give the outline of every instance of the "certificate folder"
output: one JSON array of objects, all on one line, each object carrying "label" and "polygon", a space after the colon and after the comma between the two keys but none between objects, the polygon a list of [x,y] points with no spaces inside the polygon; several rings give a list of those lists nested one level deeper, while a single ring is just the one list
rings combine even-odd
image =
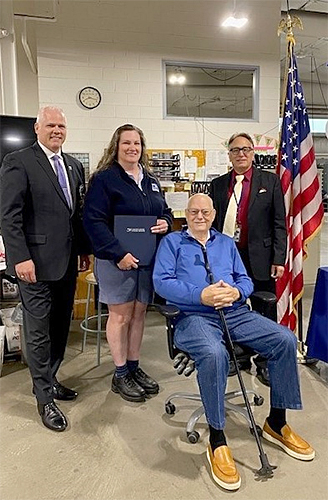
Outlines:
[{"label": "certificate folder", "polygon": [[144,216],[122,215],[116,215],[114,221],[114,233],[123,248],[134,256],[139,259],[138,266],[146,266],[151,264],[156,250],[156,234],[151,233],[150,228],[156,224],[157,218],[156,216]]}]

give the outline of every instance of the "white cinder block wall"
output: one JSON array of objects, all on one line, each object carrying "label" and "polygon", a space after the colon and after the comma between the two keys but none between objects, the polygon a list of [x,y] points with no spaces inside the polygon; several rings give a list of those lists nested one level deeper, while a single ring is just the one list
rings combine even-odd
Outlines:
[{"label": "white cinder block wall", "polygon": [[[115,128],[126,122],[133,123],[144,130],[149,148],[197,149],[211,149],[220,147],[232,133],[242,130],[278,139],[279,96],[280,84],[279,44],[277,28],[280,17],[281,0],[251,0],[249,10],[245,12],[249,18],[248,26],[240,31],[224,29],[219,25],[232,7],[232,1],[219,0],[213,1],[127,1],[101,2],[94,0],[59,2],[56,23],[37,23],[39,83],[39,99],[41,105],[53,103],[62,107],[67,115],[69,128],[66,151],[89,152],[91,156],[91,170],[95,167]],[[204,120],[164,119],[163,76],[163,60],[256,65],[260,67],[260,109],[259,122],[240,122]],[[102,92],[102,104],[92,111],[81,109],[77,104],[77,94],[86,84],[96,87]]]}]

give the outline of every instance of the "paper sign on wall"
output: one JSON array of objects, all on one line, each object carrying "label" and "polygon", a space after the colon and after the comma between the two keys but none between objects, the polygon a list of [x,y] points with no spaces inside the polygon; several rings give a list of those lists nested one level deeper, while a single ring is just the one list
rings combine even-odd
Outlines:
[{"label": "paper sign on wall", "polygon": [[206,150],[206,171],[207,175],[216,174],[220,175],[225,174],[228,170],[227,166],[229,162],[226,150]]},{"label": "paper sign on wall", "polygon": [[185,191],[181,192],[166,192],[165,195],[166,201],[168,205],[172,210],[173,211],[183,211],[186,209],[188,202],[189,197],[189,193]]},{"label": "paper sign on wall", "polygon": [[196,173],[197,167],[197,157],[185,157],[184,168],[185,173]]}]

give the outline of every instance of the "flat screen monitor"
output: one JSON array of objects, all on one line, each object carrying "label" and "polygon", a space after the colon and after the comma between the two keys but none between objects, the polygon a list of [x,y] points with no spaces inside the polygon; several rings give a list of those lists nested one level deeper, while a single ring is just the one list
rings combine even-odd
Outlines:
[{"label": "flat screen monitor", "polygon": [[14,116],[0,115],[0,166],[3,159],[6,154],[32,145],[36,141],[36,136],[34,130],[34,125],[36,118]]}]

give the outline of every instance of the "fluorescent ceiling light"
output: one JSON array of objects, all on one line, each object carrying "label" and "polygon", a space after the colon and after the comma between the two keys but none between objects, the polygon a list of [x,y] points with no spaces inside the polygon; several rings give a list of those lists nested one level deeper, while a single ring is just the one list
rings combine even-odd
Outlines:
[{"label": "fluorescent ceiling light", "polygon": [[248,21],[248,19],[246,18],[237,18],[233,16],[231,16],[227,18],[222,24],[223,27],[231,27],[240,28],[244,26]]}]

